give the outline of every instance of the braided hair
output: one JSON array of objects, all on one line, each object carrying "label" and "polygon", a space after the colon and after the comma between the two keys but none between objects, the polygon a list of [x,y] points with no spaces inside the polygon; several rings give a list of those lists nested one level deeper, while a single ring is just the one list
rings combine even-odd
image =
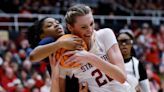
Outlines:
[{"label": "braided hair", "polygon": [[35,48],[41,40],[40,36],[43,32],[43,28],[42,30],[44,20],[48,18],[49,17],[44,17],[46,18],[42,18],[42,19],[35,22],[32,26],[28,28],[27,36],[27,40],[28,39],[30,44],[32,48]]}]

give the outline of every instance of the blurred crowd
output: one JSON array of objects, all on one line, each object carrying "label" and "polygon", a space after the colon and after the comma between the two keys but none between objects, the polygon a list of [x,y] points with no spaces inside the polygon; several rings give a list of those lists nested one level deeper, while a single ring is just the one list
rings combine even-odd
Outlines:
[{"label": "blurred crowd", "polygon": [[143,23],[141,27],[131,27],[131,29],[133,32],[135,36],[135,41],[134,48],[137,56],[141,62],[143,62],[147,71],[148,77],[150,82],[151,90],[153,92],[163,92],[164,90],[164,25],[162,24],[157,28],[153,28],[153,26],[151,26],[147,23]]},{"label": "blurred crowd", "polygon": [[46,70],[46,63],[43,62],[41,63],[32,64],[30,60],[29,62],[28,56],[31,50],[30,46],[25,36],[25,33],[23,32],[14,40],[10,39],[8,40],[4,40],[0,39],[0,79],[0,92],[48,92],[49,89],[50,91],[50,84],[51,84],[49,75]]},{"label": "blurred crowd", "polygon": [[117,4],[118,3],[124,6],[129,9],[136,11],[137,10],[164,10],[164,6],[162,5],[164,2],[163,0],[117,0]]},{"label": "blurred crowd", "polygon": [[[51,83],[49,75],[46,68],[47,62],[35,63],[31,63],[28,58],[28,56],[31,51],[30,45],[26,37],[26,33],[27,29],[21,29],[18,33],[14,33],[14,31],[7,31],[9,34],[9,39],[7,40],[0,39],[0,92],[49,92]],[[158,9],[163,11],[164,7],[162,4],[163,0],[64,0],[7,0],[1,0],[0,7],[0,13],[9,13],[32,14],[38,13],[49,14],[62,14],[64,15],[67,10],[72,4],[79,3],[85,3],[91,6],[94,14],[101,15],[107,15],[112,14],[117,15],[123,15],[127,13],[117,9],[118,4],[123,6],[134,11],[137,10],[149,9],[154,10]],[[109,27],[113,29],[116,34],[122,28],[127,29],[131,29],[135,36],[135,40],[134,49],[135,47],[137,57],[143,62],[147,71],[148,76],[150,83],[150,85],[152,92],[164,92],[164,23],[157,27],[155,27],[149,23],[134,23],[133,21],[131,25],[119,26],[114,23],[121,24],[119,23],[125,24],[124,22],[110,21],[111,25],[107,23],[101,25],[96,20],[96,29],[104,27]]]},{"label": "blurred crowd", "polygon": [[[1,0],[0,7],[0,12],[3,13],[12,13],[29,14],[33,13],[48,14],[65,14],[66,10],[72,5],[77,3],[81,3],[89,5],[93,10],[93,13],[97,15],[129,15],[132,13],[137,15],[141,13],[140,11],[145,10],[159,10],[163,11],[164,10],[164,6],[163,5],[164,1],[162,0]],[[11,7],[8,7],[9,6]]]}]

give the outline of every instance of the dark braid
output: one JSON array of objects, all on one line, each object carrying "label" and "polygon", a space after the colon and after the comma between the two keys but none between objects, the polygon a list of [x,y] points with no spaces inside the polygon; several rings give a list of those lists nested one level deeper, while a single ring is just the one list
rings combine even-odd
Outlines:
[{"label": "dark braid", "polygon": [[35,48],[37,46],[41,39],[40,36],[43,32],[42,28],[44,20],[48,18],[49,17],[44,17],[46,18],[42,18],[42,19],[35,22],[32,26],[28,28],[27,37],[32,48]]}]

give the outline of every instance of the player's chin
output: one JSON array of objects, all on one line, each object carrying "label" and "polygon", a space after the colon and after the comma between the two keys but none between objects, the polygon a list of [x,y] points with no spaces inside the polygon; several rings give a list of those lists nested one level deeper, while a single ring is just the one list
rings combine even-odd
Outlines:
[{"label": "player's chin", "polygon": [[86,38],[86,40],[91,38],[91,35],[84,35],[85,36],[83,36],[85,40]]},{"label": "player's chin", "polygon": [[58,34],[58,38],[59,37],[64,35],[64,32],[62,32]]}]

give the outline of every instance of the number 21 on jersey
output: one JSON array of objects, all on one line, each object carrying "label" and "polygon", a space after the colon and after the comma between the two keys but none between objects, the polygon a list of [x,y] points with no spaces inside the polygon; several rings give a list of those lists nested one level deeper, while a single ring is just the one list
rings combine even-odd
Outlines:
[{"label": "number 21 on jersey", "polygon": [[106,76],[108,80],[104,79],[103,80],[103,75],[101,71],[98,69],[97,69],[93,71],[92,70],[91,74],[94,78],[95,76],[95,80],[98,86],[100,87],[104,85],[113,80],[114,79],[112,79],[108,76],[106,74]]}]

